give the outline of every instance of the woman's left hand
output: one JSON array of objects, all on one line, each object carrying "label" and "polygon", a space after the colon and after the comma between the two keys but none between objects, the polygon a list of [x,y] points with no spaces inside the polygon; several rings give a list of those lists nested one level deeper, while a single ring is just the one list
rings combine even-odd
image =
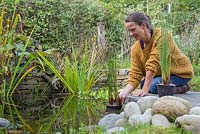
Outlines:
[{"label": "woman's left hand", "polygon": [[135,96],[144,96],[148,94],[148,91],[143,90],[139,90],[139,91],[133,93],[132,95]]}]

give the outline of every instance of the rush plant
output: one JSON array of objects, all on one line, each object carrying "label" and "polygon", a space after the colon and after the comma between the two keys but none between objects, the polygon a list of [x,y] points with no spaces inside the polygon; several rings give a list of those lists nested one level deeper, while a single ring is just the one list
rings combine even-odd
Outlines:
[{"label": "rush plant", "polygon": [[172,58],[172,42],[173,44],[171,37],[172,37],[170,28],[169,23],[170,17],[168,14],[166,18],[166,15],[161,22],[160,27],[161,25],[161,38],[160,55],[160,62],[162,78],[162,81],[164,85],[169,85],[170,83],[170,74]]},{"label": "rush plant", "polygon": [[74,93],[82,95],[87,94],[89,93],[92,87],[97,80],[97,78],[99,74],[98,64],[96,58],[96,51],[93,49],[90,53],[87,43],[85,48],[83,54],[82,51],[77,49],[72,49],[72,53],[71,56],[67,56],[64,58],[63,58],[65,61],[65,63],[63,71],[60,70],[55,67],[53,63],[48,60],[42,53],[38,51],[37,53],[41,58],[44,62],[49,68],[57,77],[61,82],[65,90],[66,89],[69,93],[76,94]]},{"label": "rush plant", "polygon": [[117,81],[117,63],[116,52],[113,48],[109,47],[111,48],[108,48],[108,59],[106,65],[106,75],[108,84],[107,85],[108,90],[109,102],[112,106],[117,105],[121,105],[121,102],[118,96]]},{"label": "rush plant", "polygon": [[170,77],[171,61],[171,41],[169,39],[169,35],[168,30],[164,29],[161,30],[162,37],[161,46],[160,61],[161,70],[162,76],[163,84],[166,85],[170,84]]}]

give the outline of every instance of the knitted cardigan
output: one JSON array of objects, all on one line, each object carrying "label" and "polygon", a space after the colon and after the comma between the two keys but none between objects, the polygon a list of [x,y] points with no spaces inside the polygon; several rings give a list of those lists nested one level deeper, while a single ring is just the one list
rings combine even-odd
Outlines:
[{"label": "knitted cardigan", "polygon": [[[131,69],[129,74],[129,78],[127,82],[132,85],[133,85],[134,88],[137,88],[142,78],[145,77],[147,71],[153,71],[155,74],[155,76],[161,75],[160,61],[159,57],[160,58],[159,54],[161,42],[161,30],[159,29],[154,29],[154,31],[149,43],[144,49],[141,48],[140,41],[136,41],[134,45],[132,46],[131,51]],[[193,74],[194,74],[193,70],[192,65],[188,57],[183,54],[179,49],[171,36],[169,34],[169,38],[168,36],[169,41],[172,41],[172,58],[171,69],[170,74],[171,74],[184,78],[192,78]]]}]

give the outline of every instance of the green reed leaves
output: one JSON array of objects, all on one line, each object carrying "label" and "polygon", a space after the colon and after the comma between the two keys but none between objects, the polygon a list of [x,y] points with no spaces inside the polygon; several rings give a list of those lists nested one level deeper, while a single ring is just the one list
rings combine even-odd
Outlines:
[{"label": "green reed leaves", "polygon": [[172,50],[172,43],[173,43],[171,39],[171,35],[172,36],[170,31],[169,24],[169,19],[170,19],[168,15],[166,21],[165,18],[162,20],[161,25],[161,39],[160,60],[161,71],[162,77],[162,81],[164,85],[170,84],[170,73],[172,58],[171,52]]},{"label": "green reed leaves", "polygon": [[110,58],[110,60],[109,58],[107,62],[107,66],[106,70],[107,68],[107,74],[106,72],[108,84],[109,96],[113,98],[114,99],[116,99],[117,95],[118,97],[117,82],[117,63],[116,58]]},{"label": "green reed leaves", "polygon": [[59,70],[40,52],[39,51],[37,52],[40,57],[41,57],[45,64],[49,67],[62,83],[65,89],[69,91],[69,93],[75,94],[76,93],[83,95],[89,93],[92,87],[97,80],[97,77],[99,73],[98,65],[96,61],[96,51],[93,49],[90,53],[86,43],[83,54],[81,54],[81,50],[77,50],[73,49],[72,50],[71,56],[67,56],[64,58],[65,62],[65,65],[63,71]]}]

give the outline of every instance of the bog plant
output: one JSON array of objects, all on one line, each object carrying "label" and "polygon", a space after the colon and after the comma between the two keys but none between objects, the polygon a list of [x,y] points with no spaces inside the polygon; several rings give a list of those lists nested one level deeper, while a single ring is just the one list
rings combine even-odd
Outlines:
[{"label": "bog plant", "polygon": [[[170,83],[170,74],[172,58],[171,52],[172,50],[172,43],[173,43],[171,39],[171,35],[172,36],[166,21],[164,18],[161,23],[161,38],[160,55],[160,62],[162,78],[162,81],[164,85],[169,85]],[[169,19],[168,17],[167,19]]]},{"label": "bog plant", "polygon": [[110,98],[108,99],[114,99],[114,100],[116,99],[118,95],[117,84],[117,66],[116,59],[114,58],[110,58],[109,60],[108,58],[106,72],[107,72],[106,75],[107,75],[108,89],[109,93],[108,93]]},{"label": "bog plant", "polygon": [[117,81],[117,65],[116,50],[112,49],[114,48],[109,47],[108,50],[108,59],[107,59],[105,68],[106,68],[107,85],[108,92],[109,102],[112,105],[120,105],[120,101],[118,96]]},{"label": "bog plant", "polygon": [[87,46],[87,42],[83,54],[81,50],[78,50],[72,49],[72,53],[71,56],[67,56],[63,59],[65,59],[65,63],[63,71],[57,69],[42,53],[43,52],[38,51],[37,53],[48,67],[49,67],[61,82],[65,90],[67,90],[69,93],[76,94],[84,95],[89,93],[92,87],[97,80],[99,72],[98,65],[96,58],[96,52],[94,48],[91,52],[90,52]]}]

